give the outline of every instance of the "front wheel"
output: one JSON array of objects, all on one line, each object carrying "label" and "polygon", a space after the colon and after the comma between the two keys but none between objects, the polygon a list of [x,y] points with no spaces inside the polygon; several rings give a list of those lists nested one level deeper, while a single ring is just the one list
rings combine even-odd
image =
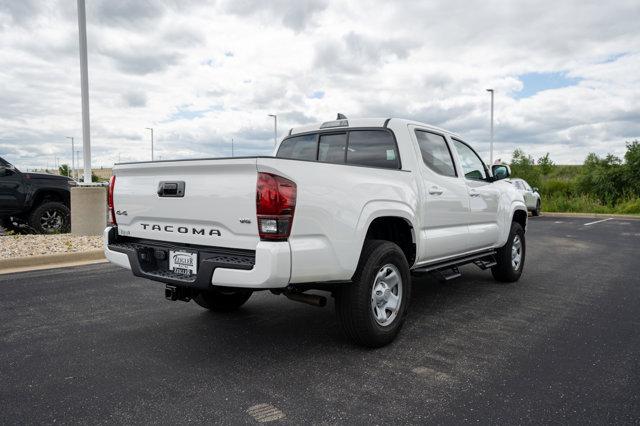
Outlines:
[{"label": "front wheel", "polygon": [[368,347],[381,347],[392,342],[400,330],[405,318],[410,297],[411,285],[409,266],[403,252],[396,244],[387,241],[367,240],[364,246],[359,264],[351,284],[346,284],[336,294],[336,312],[346,335],[357,344]]},{"label": "front wheel", "polygon": [[65,204],[58,202],[44,202],[44,203],[35,208],[29,217],[29,226],[34,229],[37,233],[44,234],[49,234],[66,233],[70,231],[70,210]]},{"label": "front wheel", "polygon": [[202,307],[217,312],[230,312],[238,309],[252,296],[252,290],[240,289],[226,289],[219,288],[200,292],[193,300]]},{"label": "front wheel", "polygon": [[536,204],[536,208],[532,211],[532,216],[538,216],[540,215],[541,203],[539,199]]},{"label": "front wheel", "polygon": [[525,260],[526,248],[524,228],[518,223],[514,221],[511,225],[510,233],[505,245],[497,250],[496,259],[497,263],[491,270],[494,277],[497,281],[506,282],[513,282],[518,281],[522,273]]}]

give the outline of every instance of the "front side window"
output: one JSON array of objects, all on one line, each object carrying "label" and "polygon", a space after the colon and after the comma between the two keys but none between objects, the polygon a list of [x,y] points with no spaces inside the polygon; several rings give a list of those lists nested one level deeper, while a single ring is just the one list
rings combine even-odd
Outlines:
[{"label": "front side window", "polygon": [[302,160],[316,160],[316,134],[311,134],[309,135],[303,135],[290,138],[287,139],[282,142],[275,157]]},{"label": "front side window", "polygon": [[321,134],[319,141],[318,157],[318,161],[339,164],[344,164],[345,161],[346,133],[342,133],[340,134]]},{"label": "front side window", "polygon": [[424,163],[432,170],[437,173],[445,176],[456,177],[456,173],[452,157],[444,137],[440,135],[424,131],[416,130],[416,135]]},{"label": "front side window", "polygon": [[347,155],[347,164],[394,169],[399,169],[400,165],[399,158],[395,141],[392,135],[388,131],[365,130],[354,130],[349,133]]},{"label": "front side window", "polygon": [[453,142],[458,153],[462,169],[464,174],[467,179],[478,180],[486,180],[487,178],[486,170],[484,164],[480,158],[469,146],[462,142],[454,139]]}]

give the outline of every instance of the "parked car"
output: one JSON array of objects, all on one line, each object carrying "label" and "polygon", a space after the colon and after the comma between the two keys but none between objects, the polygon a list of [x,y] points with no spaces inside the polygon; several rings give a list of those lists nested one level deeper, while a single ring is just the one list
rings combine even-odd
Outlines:
[{"label": "parked car", "polygon": [[335,297],[336,311],[345,333],[356,343],[375,348],[392,342],[402,326],[410,302],[411,274],[432,273],[445,280],[460,276],[459,266],[470,263],[491,271],[496,281],[515,282],[521,277],[525,260],[527,213],[522,195],[506,179],[510,168],[498,164],[489,169],[469,144],[456,134],[418,122],[394,118],[390,119],[341,119],[291,130],[276,150],[275,157],[247,157],[116,164],[109,189],[110,226],[105,230],[105,255],[110,262],[132,270],[134,275],[165,283],[165,296],[171,300],[193,301],[212,311],[231,311],[243,305],[254,291],[263,290],[322,307],[327,298],[307,290],[325,290]]},{"label": "parked car", "polygon": [[70,232],[70,187],[76,183],[68,177],[48,174],[30,173],[23,173],[5,160],[0,157],[0,224],[10,228],[16,225],[27,225],[32,231],[45,234]]},{"label": "parked car", "polygon": [[539,216],[541,209],[541,197],[538,191],[538,188],[532,187],[528,184],[525,180],[517,178],[513,178],[511,181],[517,190],[521,192],[525,201],[528,211],[531,211],[533,216]]}]

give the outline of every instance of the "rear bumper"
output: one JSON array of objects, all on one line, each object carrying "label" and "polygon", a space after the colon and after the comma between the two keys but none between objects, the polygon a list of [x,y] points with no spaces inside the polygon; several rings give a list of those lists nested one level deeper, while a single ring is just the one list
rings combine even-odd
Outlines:
[{"label": "rear bumper", "polygon": [[[259,242],[255,251],[235,250],[211,247],[187,246],[148,240],[133,241],[118,238],[115,227],[107,227],[104,232],[104,245],[105,257],[112,263],[131,270],[137,276],[174,285],[207,290],[211,285],[218,286],[258,289],[283,288],[289,284],[291,267],[291,254],[288,242]],[[198,276],[186,278],[168,271],[165,260],[157,258],[156,253],[166,252],[170,249],[185,249],[198,252]]]}]

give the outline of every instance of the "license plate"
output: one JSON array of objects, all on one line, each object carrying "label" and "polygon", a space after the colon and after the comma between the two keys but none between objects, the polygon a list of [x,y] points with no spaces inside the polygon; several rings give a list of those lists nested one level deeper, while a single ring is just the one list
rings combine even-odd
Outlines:
[{"label": "license plate", "polygon": [[197,253],[186,252],[182,251],[169,251],[169,270],[182,275],[189,276],[193,275],[197,275],[197,269],[198,265],[197,258]]}]

